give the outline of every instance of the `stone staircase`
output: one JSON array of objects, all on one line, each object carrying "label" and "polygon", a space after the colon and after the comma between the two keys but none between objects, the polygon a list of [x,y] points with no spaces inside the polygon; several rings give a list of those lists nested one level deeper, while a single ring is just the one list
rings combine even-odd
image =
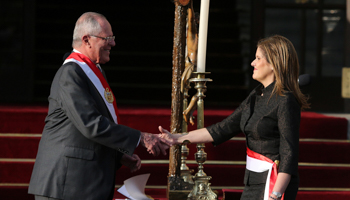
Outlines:
[{"label": "stone staircase", "polygon": [[[297,200],[312,199],[310,200],[344,199],[350,198],[350,183],[347,179],[350,175],[350,157],[346,156],[350,151],[350,144],[346,137],[347,131],[347,120],[343,118],[330,117],[312,112],[302,112],[300,135],[300,148],[299,163],[300,185]],[[0,119],[2,123],[0,127],[0,198],[7,200],[32,200],[34,196],[26,194],[40,138],[44,120],[47,111],[45,107],[16,107],[0,106]],[[245,167],[245,139],[242,134],[216,147],[210,144],[206,144],[207,160],[204,166],[204,171],[213,178],[210,181],[212,189],[218,192],[220,198],[231,199],[238,199],[243,189],[243,179]],[[125,166],[118,170],[116,180],[116,189],[123,185],[123,181],[135,175],[148,173],[152,174],[147,182],[147,192],[155,197],[165,198],[164,194],[167,186],[167,178],[169,166],[168,156],[163,155],[156,157],[150,155],[140,146],[135,152],[142,160],[142,168],[137,173],[131,173]],[[125,125],[147,132],[157,132],[157,126],[170,127],[170,108],[119,108],[120,115]],[[228,115],[233,110],[211,110],[207,109],[205,113],[205,126],[220,121]],[[188,166],[196,172],[198,166],[194,158],[196,148],[193,144],[189,145],[190,151],[187,161]],[[116,192],[116,197],[121,196]]]}]

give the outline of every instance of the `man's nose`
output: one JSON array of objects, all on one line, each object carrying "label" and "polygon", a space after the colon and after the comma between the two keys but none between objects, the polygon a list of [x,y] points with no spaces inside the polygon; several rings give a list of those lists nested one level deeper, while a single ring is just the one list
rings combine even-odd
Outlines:
[{"label": "man's nose", "polygon": [[109,41],[109,45],[114,46],[116,45],[115,39],[114,41],[113,39],[110,43]]}]

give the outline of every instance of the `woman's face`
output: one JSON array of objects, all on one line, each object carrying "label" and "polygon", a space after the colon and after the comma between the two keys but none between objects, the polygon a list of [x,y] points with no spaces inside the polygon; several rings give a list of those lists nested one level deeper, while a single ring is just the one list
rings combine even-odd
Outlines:
[{"label": "woman's face", "polygon": [[267,60],[264,55],[262,50],[258,47],[256,52],[256,56],[252,63],[251,64],[252,67],[254,67],[252,78],[255,80],[259,81],[261,83],[266,87],[272,83],[275,79],[274,74],[273,67],[269,62],[268,64]]}]

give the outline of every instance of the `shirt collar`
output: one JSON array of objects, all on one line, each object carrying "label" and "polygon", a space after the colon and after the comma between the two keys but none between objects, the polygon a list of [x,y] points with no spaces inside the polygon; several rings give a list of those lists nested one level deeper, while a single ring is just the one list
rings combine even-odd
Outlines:
[{"label": "shirt collar", "polygon": [[79,50],[73,49],[73,52],[80,53],[81,55],[81,52],[77,51]]},{"label": "shirt collar", "polygon": [[[100,65],[100,63],[99,65],[97,62],[96,66],[102,73],[102,69]],[[82,53],[75,49],[73,49],[73,52],[79,53],[82,54]]]},{"label": "shirt collar", "polygon": [[264,96],[269,96],[272,92],[274,88],[275,84],[275,81],[273,82],[265,88],[264,87],[261,83],[256,89],[256,94],[259,95],[264,94]]}]

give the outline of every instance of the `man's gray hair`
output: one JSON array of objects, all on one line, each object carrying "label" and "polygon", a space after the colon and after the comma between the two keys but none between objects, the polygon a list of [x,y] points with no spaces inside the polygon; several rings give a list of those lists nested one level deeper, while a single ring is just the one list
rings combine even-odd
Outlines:
[{"label": "man's gray hair", "polygon": [[87,12],[82,15],[79,18],[76,23],[73,34],[73,39],[72,46],[73,48],[78,47],[80,47],[82,43],[82,37],[85,35],[98,35],[102,30],[101,26],[97,20],[99,18],[107,19],[103,16],[104,15],[98,13],[92,12]]}]

